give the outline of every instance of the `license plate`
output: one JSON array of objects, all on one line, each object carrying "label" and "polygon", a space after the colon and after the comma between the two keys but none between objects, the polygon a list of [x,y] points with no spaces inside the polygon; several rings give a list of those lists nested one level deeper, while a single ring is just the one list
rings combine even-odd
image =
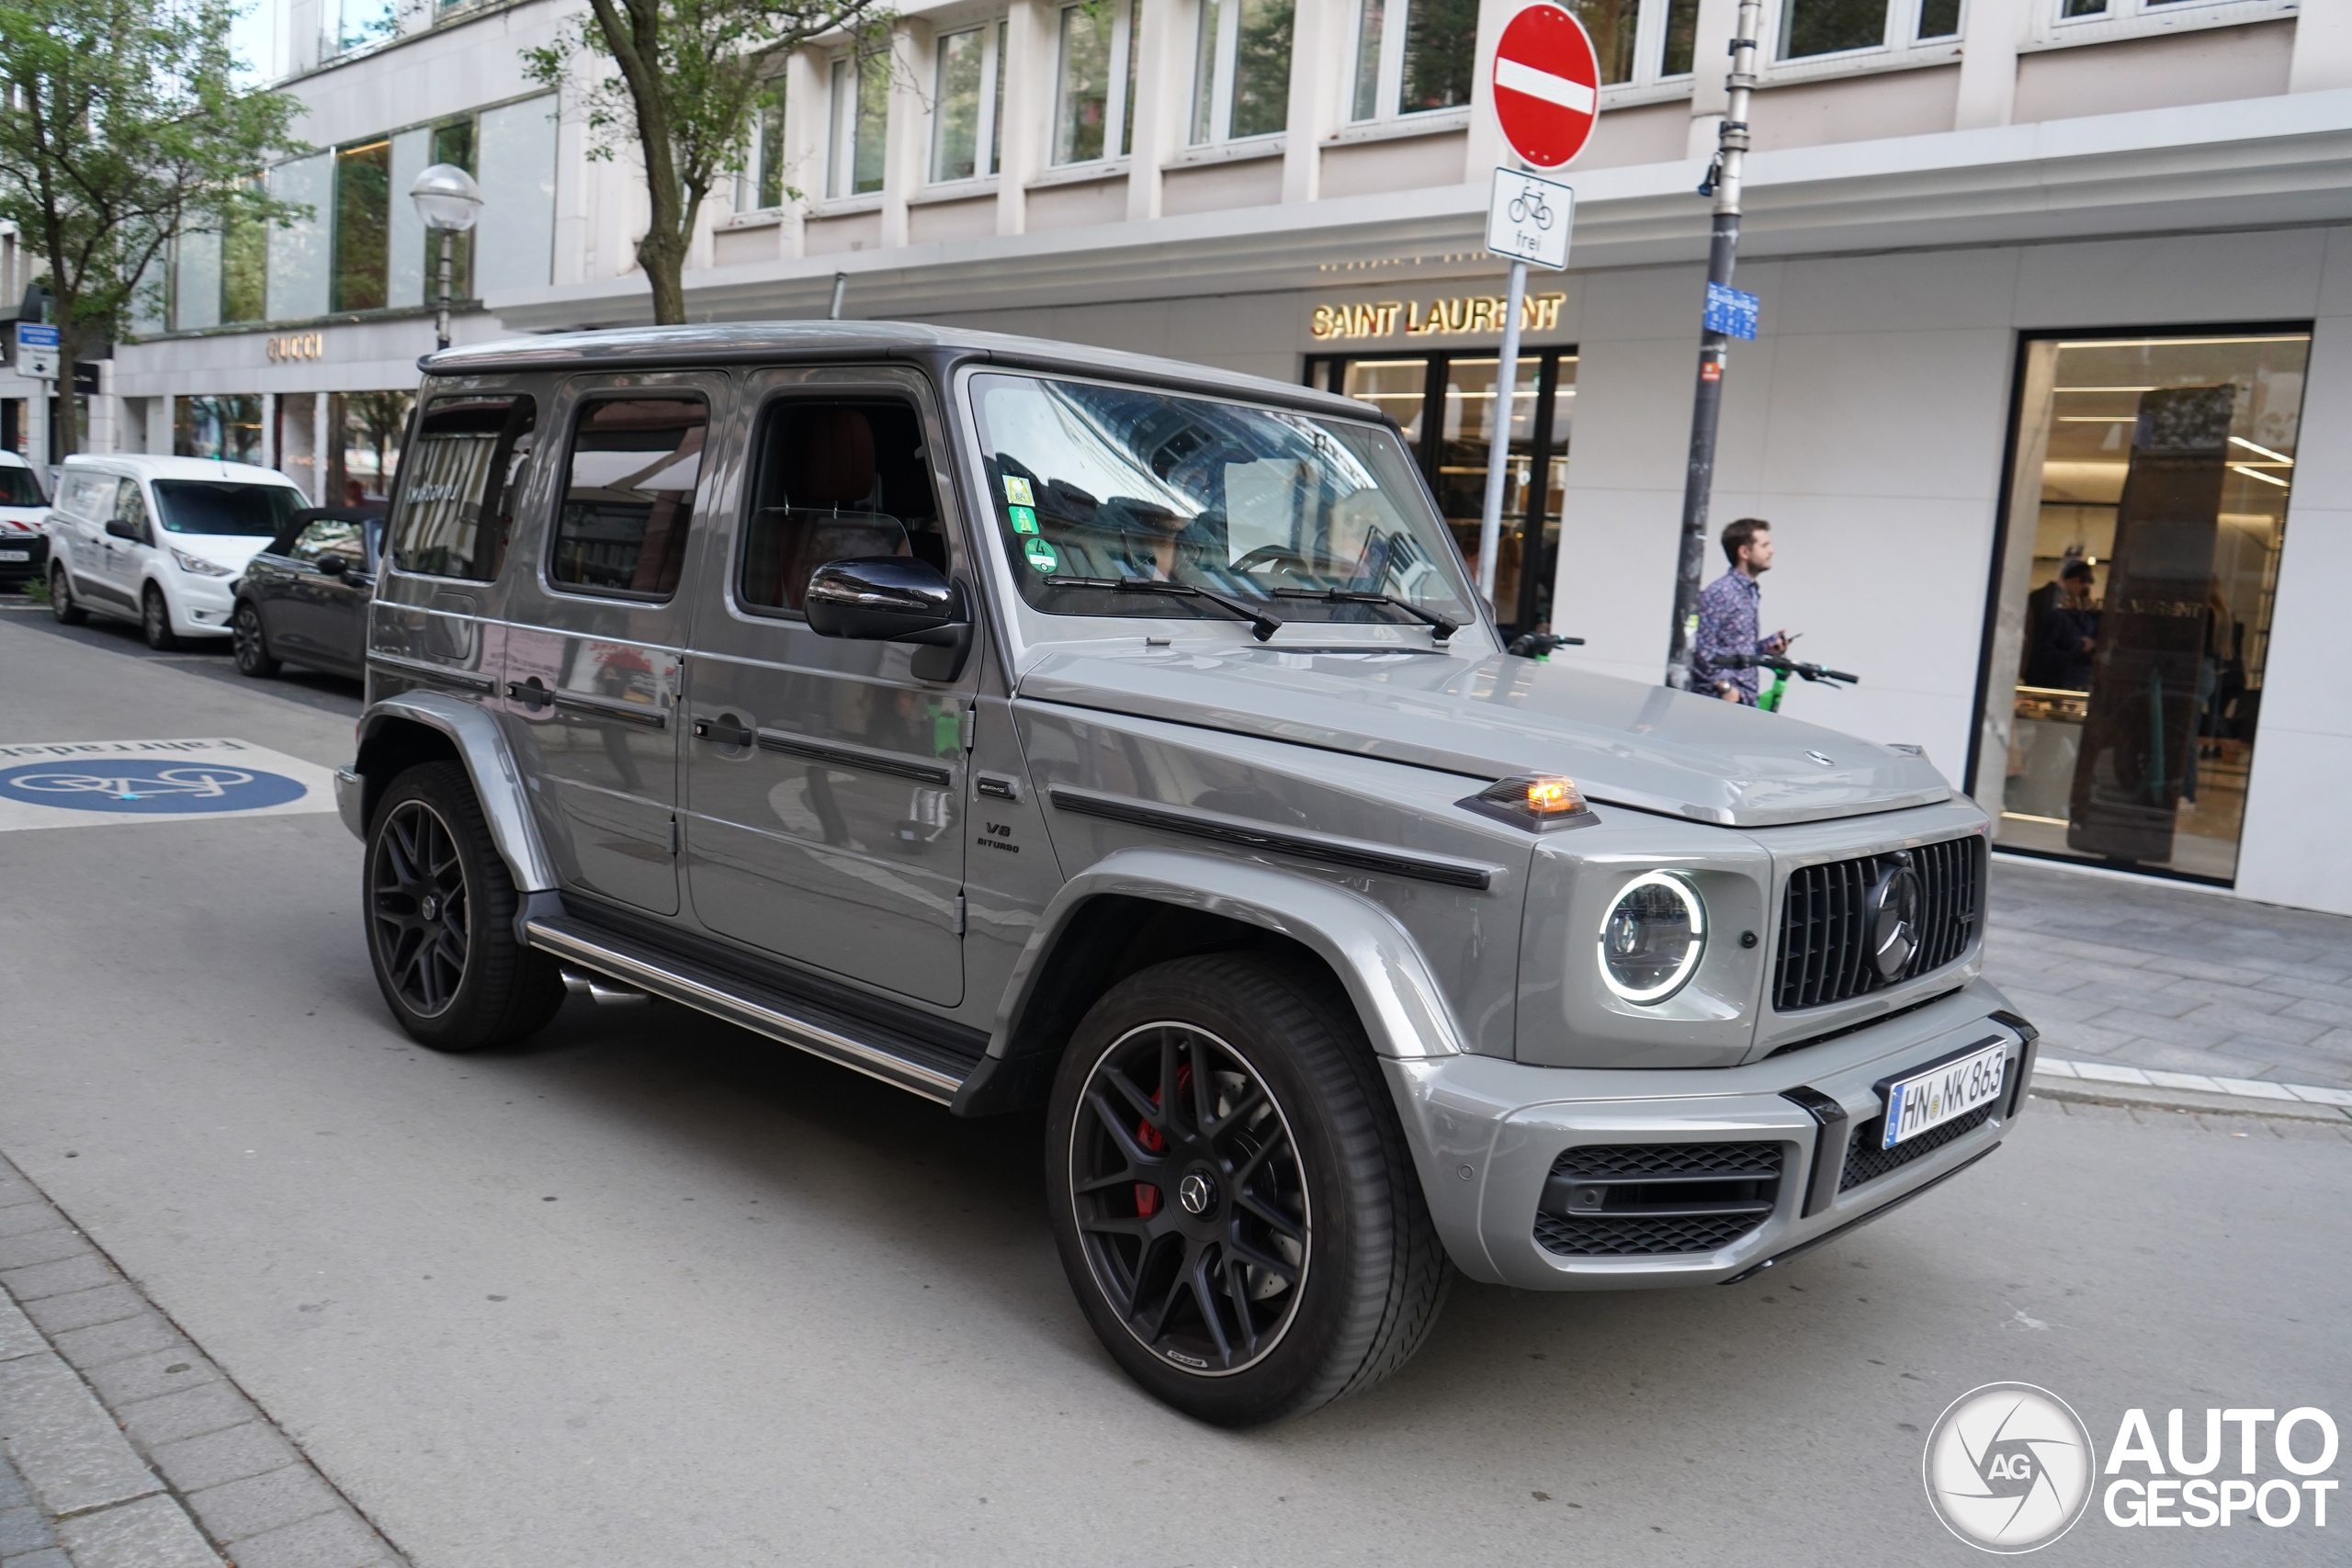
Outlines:
[{"label": "license plate", "polygon": [[0,561],[17,561],[21,562],[29,561],[30,554],[28,550],[16,549],[0,549]]},{"label": "license plate", "polygon": [[1998,1099],[2004,1083],[2007,1045],[1996,1042],[1911,1077],[1894,1081],[1889,1088],[1882,1146],[1887,1149]]}]

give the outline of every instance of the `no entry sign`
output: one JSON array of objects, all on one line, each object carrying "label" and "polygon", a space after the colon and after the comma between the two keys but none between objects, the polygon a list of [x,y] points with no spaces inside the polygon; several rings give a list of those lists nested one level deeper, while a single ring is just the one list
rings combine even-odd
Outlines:
[{"label": "no entry sign", "polygon": [[1555,4],[1536,4],[1519,12],[1506,27],[1498,44],[1492,73],[1496,109],[1506,140],[1523,161],[1539,168],[1555,168],[1566,164],[1582,150],[1591,132],[1598,109],[1599,70],[1595,50],[1580,20]]}]

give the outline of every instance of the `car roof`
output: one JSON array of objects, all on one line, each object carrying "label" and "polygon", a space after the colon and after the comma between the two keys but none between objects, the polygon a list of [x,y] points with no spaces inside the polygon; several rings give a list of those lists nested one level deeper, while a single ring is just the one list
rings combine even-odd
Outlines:
[{"label": "car roof", "polygon": [[74,454],[64,458],[64,468],[89,468],[151,479],[192,479],[243,483],[270,483],[299,490],[292,480],[277,470],[257,466],[214,459],[141,454]]},{"label": "car roof", "polygon": [[1043,339],[902,321],[786,321],[616,329],[524,337],[444,350],[419,359],[420,367],[431,375],[450,376],[526,370],[625,369],[797,359],[825,361],[943,356],[1006,366],[1141,380],[1203,393],[1291,406],[1338,417],[1377,420],[1384,416],[1363,402],[1303,386],[1175,360]]}]

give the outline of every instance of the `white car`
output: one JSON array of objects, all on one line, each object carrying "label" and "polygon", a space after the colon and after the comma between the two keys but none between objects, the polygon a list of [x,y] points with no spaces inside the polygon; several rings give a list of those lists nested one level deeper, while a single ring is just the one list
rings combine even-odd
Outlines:
[{"label": "white car", "polygon": [[64,460],[50,522],[49,583],[52,611],[60,621],[75,625],[93,613],[138,621],[151,648],[168,650],[185,637],[227,637],[234,608],[232,583],[250,559],[283,530],[308,498],[284,475],[259,467],[200,458],[130,455],[76,455]]},{"label": "white car", "polygon": [[0,450],[0,587],[14,587],[22,581],[44,576],[49,549],[44,529],[50,510],[38,473],[17,454]]}]

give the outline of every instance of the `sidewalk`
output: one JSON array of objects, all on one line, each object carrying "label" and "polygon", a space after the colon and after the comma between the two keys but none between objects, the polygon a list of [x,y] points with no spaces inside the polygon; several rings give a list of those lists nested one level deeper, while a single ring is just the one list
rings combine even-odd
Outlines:
[{"label": "sidewalk", "polygon": [[1984,972],[2042,1032],[2045,1056],[2227,1077],[2352,1089],[2352,919],[2250,903],[2199,889],[1995,860]]}]

